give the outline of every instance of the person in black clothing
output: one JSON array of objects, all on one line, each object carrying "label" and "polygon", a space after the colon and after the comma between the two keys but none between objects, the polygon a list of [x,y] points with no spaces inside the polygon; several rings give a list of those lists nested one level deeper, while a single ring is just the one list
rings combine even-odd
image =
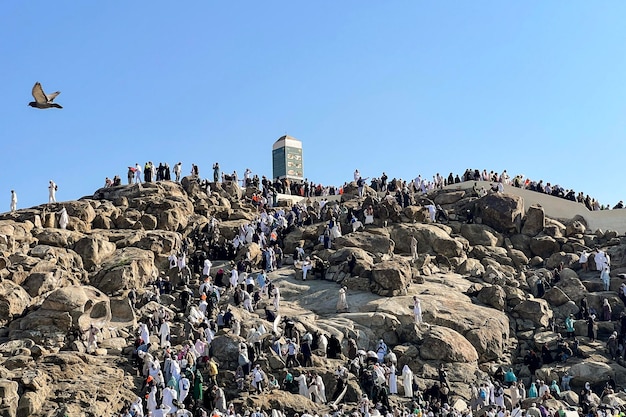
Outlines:
[{"label": "person in black clothing", "polygon": [[356,258],[354,254],[350,254],[348,258],[348,266],[350,275],[352,275],[354,269],[356,265]]},{"label": "person in black clothing", "polygon": [[337,359],[339,354],[341,354],[341,346],[340,342],[334,334],[332,334],[328,342],[327,353],[327,357],[330,359]]},{"label": "person in black clothing", "polygon": [[537,296],[538,298],[542,298],[545,294],[545,282],[543,278],[544,277],[540,277],[536,284],[537,286]]},{"label": "person in black clothing", "polygon": [[597,333],[597,324],[595,320],[595,315],[591,314],[587,319],[587,321],[588,337],[592,340],[590,341],[595,341]]},{"label": "person in black clothing", "polygon": [[531,375],[534,375],[535,371],[540,368],[540,360],[535,351],[534,350],[530,350],[526,356],[524,358],[524,362],[528,367],[531,373]]},{"label": "person in black clothing", "polygon": [[232,312],[230,307],[228,307],[223,317],[224,326],[227,328],[230,328],[233,320],[234,316]]},{"label": "person in black clothing", "polygon": [[269,306],[266,306],[265,308],[266,320],[273,323],[276,318],[276,314],[271,310]]},{"label": "person in black clothing", "polygon": [[551,352],[546,343],[542,347],[542,353],[541,351],[543,365],[544,364],[549,364],[553,362],[554,360]]},{"label": "person in black clothing", "polygon": [[446,369],[444,368],[444,364],[442,363],[441,362],[438,369],[438,373],[439,381],[442,385],[444,384],[448,384],[448,377]]},{"label": "person in black clothing", "polygon": [[181,308],[183,312],[185,312],[193,295],[190,289],[185,285],[182,290],[180,294]]},{"label": "person in black clothing", "polygon": [[300,351],[303,357],[303,361],[302,366],[306,367],[309,366],[313,366],[312,357],[312,353],[310,344],[307,342],[303,342],[301,346],[300,347]]},{"label": "person in black clothing", "polygon": [[583,319],[587,319],[589,313],[587,300],[587,296],[586,295],[581,299],[580,304],[580,318]]}]

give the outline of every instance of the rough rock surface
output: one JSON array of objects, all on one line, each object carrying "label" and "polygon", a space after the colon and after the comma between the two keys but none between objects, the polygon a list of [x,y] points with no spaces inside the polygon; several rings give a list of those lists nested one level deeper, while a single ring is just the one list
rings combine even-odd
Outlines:
[{"label": "rough rock surface", "polygon": [[[586,296],[590,307],[600,310],[604,299],[609,300],[616,321],[625,307],[618,296],[621,271],[626,271],[626,239],[610,231],[589,231],[580,219],[549,219],[540,206],[525,211],[520,197],[495,193],[479,198],[464,190],[433,190],[428,196],[412,195],[413,206],[401,207],[394,201],[383,202],[369,186],[366,199],[358,198],[355,185],[349,185],[341,201],[346,210],[335,211],[344,234],[334,239],[329,250],[319,240],[332,213],[312,200],[303,226],[289,224],[281,237],[286,265],[268,276],[281,289],[281,316],[292,318],[298,331],[321,332],[338,337],[345,349],[347,338],[354,338],[360,348],[371,351],[382,337],[397,357],[399,369],[407,363],[418,376],[418,384],[423,390],[438,380],[438,365],[447,364],[454,400],[470,401],[469,383],[482,380],[498,366],[510,367],[528,384],[531,377],[523,359],[528,351],[545,345],[555,351],[557,338],[549,326],[554,319],[559,331],[568,314],[578,314],[581,299]],[[263,261],[262,247],[255,242],[242,244],[237,252],[225,244],[256,216],[256,208],[242,198],[254,190],[243,190],[229,182],[213,184],[209,193],[193,178],[185,177],[180,185],[169,181],[98,189],[93,196],[62,204],[70,216],[69,230],[60,230],[53,212],[60,210],[61,203],[0,214],[0,416],[45,416],[58,414],[103,416],[119,411],[124,402],[134,400],[142,386],[129,360],[138,324],[162,308],[173,316],[172,347],[181,350],[185,332],[178,297],[180,290],[178,268],[169,269],[168,257],[188,245],[190,271],[182,270],[191,287],[198,287],[201,273],[191,265],[199,254],[210,253],[214,264],[211,275],[222,269],[228,277],[235,260],[248,260],[256,272]],[[542,366],[536,374],[550,381],[569,370],[575,391],[588,381],[598,388],[611,376],[621,386],[626,383],[626,368],[606,355],[603,345],[617,322],[598,322],[599,343],[586,339],[586,322],[576,319],[575,327],[583,357],[571,357],[566,364]],[[237,395],[233,377],[238,363],[238,343],[246,339],[220,329],[212,343],[228,398],[239,407],[274,407],[280,404],[285,410],[325,412],[329,409],[283,390],[269,395]],[[611,291],[603,291],[592,259],[589,273],[580,269],[578,254],[585,247],[608,251],[612,261]],[[324,275],[319,270],[307,281],[298,280],[301,265],[291,258],[297,246],[302,246],[311,258],[326,261]],[[241,322],[241,336],[260,323],[272,328],[262,311],[269,301],[263,298],[254,313],[233,306],[233,313]],[[346,362],[314,356],[314,365],[332,393],[335,367]],[[447,224],[431,223],[424,207],[432,201],[443,206],[451,218]],[[372,204],[375,222],[352,233],[348,211],[364,221],[362,207]],[[258,362],[280,380],[284,375],[282,359],[271,353]],[[170,277],[174,293],[161,296],[157,304],[151,285],[158,277]],[[89,355],[82,334],[92,323],[98,330],[98,349]],[[348,287],[348,312],[336,313],[339,286]],[[350,379],[345,400],[354,403],[363,394],[355,378]],[[420,298],[424,323],[414,323],[413,296]],[[539,280],[552,281],[561,262],[565,267],[539,298]],[[418,257],[411,259],[410,236],[418,241]],[[137,306],[133,309],[127,295],[132,288],[138,292]],[[475,212],[476,224],[461,222],[466,211]],[[153,354],[162,355],[159,338],[152,335]],[[231,293],[223,293],[220,308],[233,301]],[[391,399],[402,405],[400,396]]]}]

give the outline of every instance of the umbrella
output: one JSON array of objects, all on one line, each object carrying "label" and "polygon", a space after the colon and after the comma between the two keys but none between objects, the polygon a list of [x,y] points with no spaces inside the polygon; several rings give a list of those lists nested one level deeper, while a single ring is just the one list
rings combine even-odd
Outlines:
[{"label": "umbrella", "polygon": [[376,358],[378,357],[376,353],[375,352],[370,350],[370,351],[367,352],[367,357],[372,358]]},{"label": "umbrella", "polygon": [[357,353],[359,355],[364,355],[362,356],[366,355],[366,351],[361,349],[362,350],[358,350]]}]

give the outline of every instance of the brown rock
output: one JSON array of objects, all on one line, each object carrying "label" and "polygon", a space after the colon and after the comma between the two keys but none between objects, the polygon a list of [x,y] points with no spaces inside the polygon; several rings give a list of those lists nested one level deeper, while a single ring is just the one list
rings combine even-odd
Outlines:
[{"label": "brown rock", "polygon": [[430,360],[437,360],[445,362],[474,362],[478,360],[478,355],[475,349],[465,337],[453,330],[448,328],[437,326],[431,326],[429,330],[424,334],[424,338],[420,348],[420,355],[423,359]]},{"label": "brown rock", "polygon": [[372,291],[378,295],[387,296],[406,295],[407,287],[410,285],[412,276],[410,264],[406,261],[402,260],[386,261],[374,265],[372,269]]},{"label": "brown rock", "polygon": [[553,237],[549,236],[539,236],[531,239],[530,244],[530,249],[533,254],[539,256],[543,258],[548,258],[554,253],[560,251],[560,245]]},{"label": "brown rock", "polygon": [[529,299],[522,302],[515,307],[514,310],[523,319],[527,319],[540,326],[547,326],[552,315],[552,311],[550,309],[546,300],[542,299]]},{"label": "brown rock", "polygon": [[108,258],[103,262],[102,267],[91,280],[92,285],[99,289],[107,294],[114,294],[115,292],[133,288],[143,288],[146,284],[157,276],[158,272],[154,264],[154,256],[153,252],[136,248],[128,247],[129,248],[118,249]]},{"label": "brown rock", "polygon": [[453,204],[457,202],[467,195],[465,190],[457,190],[455,191],[451,191],[443,193],[437,195],[434,200],[435,204],[445,205],[449,204]]},{"label": "brown rock", "polygon": [[585,234],[586,230],[586,226],[582,222],[578,220],[575,220],[566,225],[566,230],[565,234],[568,238],[569,237],[576,235],[581,235]]},{"label": "brown rock", "polygon": [[479,292],[477,296],[478,300],[485,304],[497,309],[503,311],[506,304],[506,295],[505,291],[501,287],[497,285],[491,286],[486,286],[482,288]]},{"label": "brown rock", "polygon": [[402,224],[394,225],[391,229],[390,237],[396,243],[397,253],[410,253],[410,235],[413,234],[418,242],[418,251],[420,254],[425,253],[432,253],[442,255],[449,258],[460,256],[464,254],[464,248],[462,243],[458,240],[451,237],[450,234],[453,231],[448,226],[437,224]]},{"label": "brown rock", "polygon": [[584,286],[578,277],[577,273],[569,268],[565,268],[560,274],[560,280],[555,286],[562,290],[571,300],[578,304],[579,302],[587,292],[586,288]]},{"label": "brown rock", "polygon": [[527,211],[522,229],[522,234],[533,237],[542,232],[545,226],[545,213],[542,206],[531,206]]},{"label": "brown rock", "polygon": [[393,254],[395,246],[395,243],[388,236],[375,234],[365,231],[363,232],[356,232],[336,238],[333,242],[333,246],[338,249],[345,247],[357,247],[374,254]]},{"label": "brown rock", "polygon": [[61,280],[59,276],[60,271],[57,270],[56,273],[50,272],[32,272],[22,284],[23,288],[27,290],[30,296],[33,297],[49,292],[61,286]]},{"label": "brown rock", "polygon": [[45,229],[38,229],[33,231],[34,237],[38,240],[39,244],[63,248],[70,247],[84,236],[82,233],[69,230],[47,228]]},{"label": "brown rock", "polygon": [[27,292],[20,286],[11,281],[5,280],[0,282],[0,322],[4,320],[11,320],[13,317],[21,315],[31,302],[31,298]]},{"label": "brown rock", "polygon": [[19,399],[18,390],[18,384],[17,382],[4,379],[0,379],[0,398],[2,398],[2,401],[0,401],[0,414],[4,417],[16,417]]},{"label": "brown rock", "polygon": [[472,246],[480,245],[487,246],[494,246],[501,245],[503,240],[501,235],[490,227],[482,224],[462,224],[460,234],[467,239]]},{"label": "brown rock", "polygon": [[572,253],[566,253],[562,251],[561,252],[553,253],[546,261],[546,269],[553,269],[559,266],[562,261],[564,267],[572,269],[578,267],[579,261],[579,255]]},{"label": "brown rock", "polygon": [[491,193],[479,199],[476,206],[480,217],[483,223],[502,233],[514,231],[520,232],[521,224],[521,220],[524,212],[523,201],[521,197],[514,195],[495,193]]},{"label": "brown rock", "polygon": [[485,267],[481,264],[479,260],[472,258],[467,258],[457,269],[457,273],[464,275],[475,277],[481,277],[485,272]]},{"label": "brown rock", "polygon": [[553,287],[546,291],[543,297],[551,306],[558,307],[570,301],[570,298],[558,287]]}]

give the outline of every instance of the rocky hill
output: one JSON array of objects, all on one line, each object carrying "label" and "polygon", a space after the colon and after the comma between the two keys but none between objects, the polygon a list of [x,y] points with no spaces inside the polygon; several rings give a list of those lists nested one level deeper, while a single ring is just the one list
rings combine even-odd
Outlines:
[{"label": "rocky hill", "polygon": [[[552,322],[561,327],[566,316],[578,313],[581,299],[586,296],[590,306],[601,312],[604,298],[612,305],[612,321],[599,322],[599,338],[602,342],[612,333],[625,306],[617,294],[625,267],[626,239],[614,231],[588,230],[582,217],[563,222],[547,218],[541,206],[524,207],[522,198],[507,194],[489,194],[478,199],[470,190],[435,190],[427,196],[410,196],[412,205],[402,208],[397,202],[379,198],[371,189],[366,198],[357,198],[355,186],[346,189],[340,206],[310,204],[303,227],[289,225],[281,236],[286,266],[268,275],[280,287],[283,299],[282,316],[294,317],[300,329],[334,334],[344,343],[351,336],[366,350],[373,349],[377,340],[382,337],[397,355],[399,369],[408,364],[426,389],[436,379],[439,363],[446,364],[454,398],[470,400],[469,383],[481,380],[500,366],[513,367],[519,377],[529,379],[531,373],[522,360],[530,349],[556,348],[557,333],[551,330]],[[184,341],[183,316],[178,298],[180,279],[177,268],[169,269],[168,257],[192,242],[188,252],[193,254],[198,237],[212,239],[213,274],[249,253],[255,268],[261,264],[261,251],[256,242],[243,246],[230,256],[225,243],[234,237],[237,229],[258,216],[248,198],[254,190],[241,190],[231,183],[212,184],[210,194],[189,176],[180,183],[164,182],[99,189],[94,195],[76,201],[44,205],[0,215],[0,416],[43,416],[66,412],[72,416],[109,416],[137,397],[142,384],[129,359],[139,320],[147,319],[162,304],[175,316],[172,343],[175,348]],[[581,341],[581,356],[565,363],[545,364],[536,374],[548,382],[568,371],[574,378],[571,384],[574,391],[588,381],[599,387],[611,376],[621,386],[626,386],[626,369],[605,354],[604,343],[586,340],[587,324],[578,319],[575,332]],[[279,406],[289,410],[316,409],[303,397],[285,392],[273,395],[237,395],[234,381],[239,337],[221,330],[212,344],[228,396],[239,405]],[[297,246],[303,246],[308,255],[327,261],[326,280],[301,280],[302,273],[288,261]],[[605,292],[591,254],[588,273],[580,270],[579,255],[582,250],[607,252],[612,262],[610,290]],[[335,211],[345,233],[333,241],[332,249],[324,249],[318,238]],[[175,291],[154,302],[149,293],[150,285],[161,273],[170,276]],[[335,366],[346,361],[315,357],[315,365],[332,393]],[[92,323],[100,331],[97,355],[86,354],[83,334]],[[363,208],[373,206],[375,223],[351,232],[351,213],[363,220]],[[236,308],[235,315],[242,320],[242,336],[265,317]],[[429,221],[427,205],[433,202],[447,211],[450,220],[442,224]],[[537,280],[553,280],[553,269],[563,263],[560,280],[547,287],[544,296],[537,297]],[[266,369],[281,378],[284,364],[271,354],[260,361]],[[336,313],[337,292],[341,286],[347,287],[350,312]],[[412,312],[413,294],[421,298],[425,324],[415,324]],[[64,206],[70,216],[67,230],[59,228],[57,212]],[[361,392],[357,382],[351,381],[346,401],[355,401]],[[418,239],[418,259],[413,262],[410,255],[410,235]],[[127,295],[134,288],[141,296],[134,309]],[[347,262],[351,254],[357,259],[351,274]],[[224,294],[222,305],[228,304],[231,296]],[[190,285],[200,284],[196,275]]]}]

